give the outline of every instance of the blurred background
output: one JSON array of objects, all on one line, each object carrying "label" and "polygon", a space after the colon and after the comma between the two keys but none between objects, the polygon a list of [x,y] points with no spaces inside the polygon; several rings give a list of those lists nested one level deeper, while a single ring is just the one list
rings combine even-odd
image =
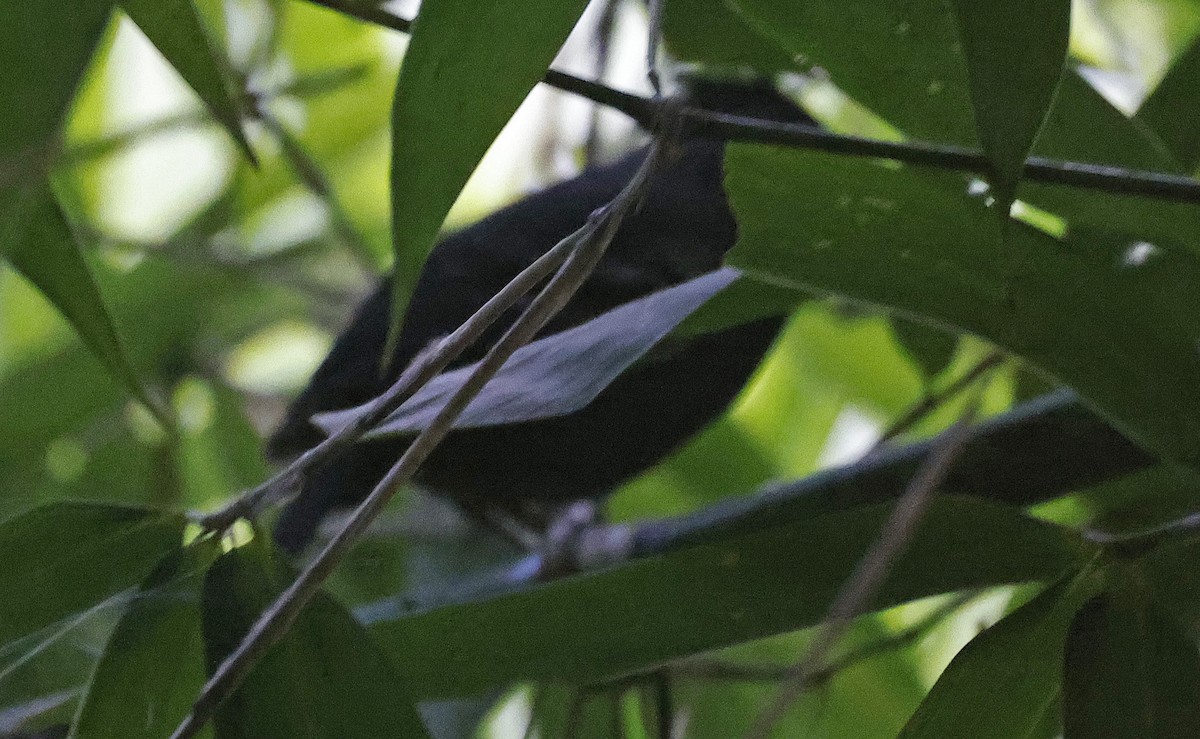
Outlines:
[{"label": "blurred background", "polygon": [[[182,433],[170,437],[121,390],[41,295],[5,264],[0,271],[0,518],[61,497],[208,510],[271,474],[261,455],[261,440],[318,363],[352,309],[390,264],[388,174],[391,95],[408,38],[300,1],[198,0],[211,30],[265,113],[248,127],[260,165],[250,165],[132,22],[115,20],[70,119],[67,151],[56,181],[138,371],[173,405]],[[965,371],[987,353],[988,346],[829,301],[812,301],[797,313],[774,351],[729,415],[664,464],[632,482],[611,500],[609,515],[618,519],[670,514],[858,458],[909,407]],[[446,229],[464,225],[513,200],[635,146],[642,136],[624,117],[539,85],[498,139],[451,213]],[[815,736],[875,736],[901,724],[956,649],[1010,606],[1014,590],[975,597],[957,616],[881,655],[855,663],[793,710]],[[1088,69],[1088,78],[1121,109],[1132,111],[1200,25],[1200,5],[1186,0],[1076,0],[1072,52]],[[622,88],[648,93],[644,72],[645,9],[635,0],[595,1],[554,66]],[[336,578],[333,589],[353,606],[403,590],[422,555],[420,537],[403,526],[403,500]],[[769,683],[698,678],[684,682],[680,698],[700,736],[730,736],[771,692]],[[31,695],[71,690],[78,653],[96,649],[106,625],[100,617],[39,662],[0,678],[0,710]],[[897,132],[850,102],[817,69],[780,79],[782,87],[833,130],[887,138]],[[903,631],[946,604],[937,599],[861,620],[845,650]],[[1039,380],[1008,364],[987,389],[986,410],[994,414],[1039,387]],[[785,663],[799,653],[802,633],[742,647],[727,656],[754,664]],[[542,693],[522,687],[499,704],[488,732],[512,736]],[[600,690],[592,703],[621,719],[638,696]],[[957,416],[953,402],[914,431],[929,435]],[[403,1],[384,6],[401,17],[414,17],[418,3]],[[465,570],[487,553],[462,554]],[[1069,502],[1051,513],[1071,517]]]}]

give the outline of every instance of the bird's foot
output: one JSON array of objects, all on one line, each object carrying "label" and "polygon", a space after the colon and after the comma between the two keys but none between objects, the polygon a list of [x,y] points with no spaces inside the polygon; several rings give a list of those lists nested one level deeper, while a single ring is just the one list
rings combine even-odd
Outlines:
[{"label": "bird's foot", "polygon": [[601,522],[600,508],[596,500],[586,499],[574,502],[565,508],[548,526],[544,542],[540,549],[541,565],[537,579],[546,581],[628,559],[632,544],[631,530],[625,525],[606,525]]}]

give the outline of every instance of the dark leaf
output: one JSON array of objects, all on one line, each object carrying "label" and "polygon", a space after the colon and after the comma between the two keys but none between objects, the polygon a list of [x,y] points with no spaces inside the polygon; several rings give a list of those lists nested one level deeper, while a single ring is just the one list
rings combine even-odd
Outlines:
[{"label": "dark leaf", "polygon": [[109,737],[116,739],[159,739],[170,734],[188,712],[206,680],[200,610],[200,595],[205,571],[219,553],[219,547],[211,540],[169,554],[143,584],[114,630],[93,676],[71,736],[86,739]]},{"label": "dark leaf", "polygon": [[[1069,72],[1063,76],[1053,108],[1034,149],[1034,154],[1067,160],[1117,165],[1140,170],[1174,173],[1184,173],[1157,136],[1141,121],[1131,120],[1104,98],[1077,72]],[[1135,240],[1162,244],[1168,247],[1186,248],[1200,255],[1200,207],[1194,204],[1176,203],[1150,198],[1125,196],[1115,200],[1112,194],[1081,188],[1036,183],[1026,180],[1021,184],[1018,197],[1065,218],[1070,228],[1076,224],[1107,228],[1137,236]]]},{"label": "dark leaf", "polygon": [[1200,654],[1195,643],[1181,632],[1178,625],[1147,602],[1126,602],[1132,595],[1122,593],[1098,596],[1085,604],[1076,616],[1067,639],[1064,673],[1064,735],[1069,739],[1156,737],[1162,739],[1193,737],[1200,726]]},{"label": "dark leaf", "polygon": [[139,399],[155,408],[129,366],[110,319],[68,225],[46,182],[46,174],[58,151],[64,120],[110,15],[113,3],[102,0],[88,0],[76,3],[5,3],[0,9],[0,119],[0,217],[0,255],[12,263],[44,292],[73,324],[90,347]]},{"label": "dark leaf", "polygon": [[995,3],[954,0],[953,6],[965,55],[976,125],[984,152],[991,164],[997,198],[1004,213],[1012,202],[1027,157],[1046,117],[1062,74],[1068,46],[1071,6],[1070,0],[1024,0]]},{"label": "dark leaf", "polygon": [[907,355],[922,372],[926,378],[935,378],[949,365],[958,348],[958,337],[952,333],[932,327],[922,323],[902,318],[897,318],[890,322],[897,341]]},{"label": "dark leaf", "polygon": [[[14,181],[10,178],[14,171],[23,175],[43,172],[55,152],[64,119],[109,18],[113,3],[107,0],[82,0],[69,3],[6,2],[0,8],[0,67],[4,72],[0,79],[0,158],[0,234],[3,227]],[[40,179],[33,176],[18,179]]]},{"label": "dark leaf", "polygon": [[1162,140],[1184,171],[1193,171],[1200,165],[1200,126],[1195,125],[1200,112],[1200,37],[1197,37],[1189,47],[1176,59],[1166,75],[1138,110],[1136,119],[1150,127]]},{"label": "dark leaf", "polygon": [[733,5],[717,0],[674,0],[663,5],[663,28],[664,40],[673,56],[681,60],[702,63],[709,66],[750,67],[765,73],[774,73],[791,69],[795,66],[794,60],[777,45],[768,41]]},{"label": "dark leaf", "polygon": [[[951,4],[934,0],[878,0],[847,5],[820,3],[794,3],[787,0],[731,0],[733,7],[756,28],[770,30],[762,35],[796,58],[797,68],[818,65],[838,87],[909,136],[936,142],[978,146],[966,63]],[[1063,74],[1056,98],[1033,149],[1035,156],[1116,165],[1151,171],[1179,171],[1162,142],[1146,126],[1123,115],[1074,69]],[[1200,208],[1190,204],[1168,203],[1149,198],[1122,198],[1122,207],[1113,207],[1113,195],[1079,188],[1023,182],[1018,197],[1074,221],[1116,228],[1146,240],[1200,250]],[[1006,76],[1012,72],[1012,64],[1006,62],[996,69]],[[1189,116],[1177,117],[1178,126],[1188,127]],[[1010,5],[1000,2],[997,12],[1009,12]]]},{"label": "dark leaf", "polygon": [[[235,737],[326,737],[336,739],[397,737],[411,739],[427,736],[402,681],[359,624],[332,598],[322,593],[310,602],[282,641],[270,649],[234,694],[220,708],[216,722],[219,739]],[[256,619],[294,577],[289,568],[265,544],[255,542],[226,553],[210,568],[203,587],[202,613],[206,653],[210,674],[239,643]]]},{"label": "dark leaf", "polygon": [[130,362],[124,346],[95,281],[90,267],[80,250],[70,226],[48,185],[25,190],[17,207],[10,211],[6,229],[0,232],[0,254],[37,287],[71,323],[81,338],[119,381],[168,428],[174,425],[170,415],[145,387]]},{"label": "dark leaf", "polygon": [[744,274],[703,304],[674,330],[673,336],[684,337],[710,333],[765,317],[783,315],[795,309],[797,304],[795,291],[789,288],[764,282],[751,275]]},{"label": "dark leaf", "polygon": [[1056,584],[979,635],[964,647],[945,670],[901,735],[905,738],[960,736],[978,738],[1012,739],[1041,736],[1046,712],[1056,706],[1062,683],[1063,648],[1072,619],[1079,608],[1099,588],[1099,577],[1085,573]]},{"label": "dark leaf", "polygon": [[798,3],[787,0],[730,0],[728,4],[753,27],[764,30],[764,38],[776,43],[800,70],[818,65],[840,89],[909,135],[941,142],[974,145],[978,142],[972,111],[966,66],[953,14],[948,3],[925,0],[878,0],[850,4],[806,2]]},{"label": "dark leaf", "polygon": [[1149,586],[1156,602],[1179,621],[1194,638],[1200,634],[1200,542],[1185,541],[1161,545],[1139,560],[1139,570]]}]

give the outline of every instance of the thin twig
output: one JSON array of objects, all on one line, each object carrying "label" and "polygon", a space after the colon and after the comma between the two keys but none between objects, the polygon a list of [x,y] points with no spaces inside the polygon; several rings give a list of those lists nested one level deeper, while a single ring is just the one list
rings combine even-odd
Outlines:
[{"label": "thin twig", "polygon": [[329,213],[331,227],[337,237],[366,271],[373,272],[377,265],[372,250],[353,223],[337,196],[324,171],[300,142],[272,115],[265,110],[259,110],[259,117],[266,128],[278,141],[283,155],[302,184],[314,195],[324,203]]},{"label": "thin twig", "polygon": [[385,10],[378,3],[362,2],[355,2],[351,0],[309,0],[310,3],[381,26],[405,33],[411,33],[412,21],[395,15]]},{"label": "thin twig", "polygon": [[650,690],[653,696],[655,708],[657,732],[659,739],[670,739],[675,735],[674,723],[675,711],[672,681],[673,675],[669,669],[661,668],[654,672],[651,678]]},{"label": "thin twig", "polygon": [[[716,112],[687,108],[681,111],[686,133],[745,142],[762,143],[853,156],[888,159],[918,166],[987,175],[989,162],[980,151],[962,147],[916,141],[892,142],[838,134],[802,124],[768,121]],[[1034,156],[1027,159],[1022,177],[1028,181],[1069,186],[1117,194],[1136,195],[1188,203],[1200,203],[1200,182],[1190,176],[1137,170],[1116,166],[1069,161]]]},{"label": "thin twig", "polygon": [[[1020,507],[1037,504],[1117,476],[1132,474],[1160,463],[1087,409],[1072,394],[1060,391],[1025,403],[1005,413],[978,423],[952,471],[954,494]],[[902,495],[908,482],[940,442],[935,438],[889,448],[849,465],[784,483],[767,485],[753,494],[725,499],[692,513],[631,523],[597,525],[585,531],[573,555],[581,570],[618,566],[627,560],[671,554],[693,546],[719,542],[838,511],[893,502]],[[384,598],[356,609],[357,618],[368,625],[408,617],[416,612],[521,593],[542,583],[546,553],[536,551],[516,562],[472,574],[439,589]],[[606,541],[619,541],[619,546],[598,546]],[[1011,465],[1012,459],[1022,459],[1022,465]]]},{"label": "thin twig", "polygon": [[[616,15],[620,0],[605,0],[595,31],[596,54],[594,60],[593,74],[596,80],[601,81],[607,76],[611,55],[612,36],[615,26]],[[590,111],[587,133],[584,150],[585,161],[590,165],[597,162],[600,151],[600,122],[602,106],[593,104]]]},{"label": "thin twig", "polygon": [[[557,70],[549,69],[541,80],[552,87],[584,97],[628,115],[646,128],[651,128],[658,116],[658,105],[653,101],[638,95],[617,90],[606,85]],[[349,0],[307,0],[312,3],[360,20],[403,33],[411,33],[412,21],[395,15],[376,6],[353,2]]]},{"label": "thin twig", "polygon": [[584,708],[590,697],[584,690],[577,690],[572,697],[564,723],[564,728],[563,735],[564,739],[575,739],[579,730],[579,727],[582,722],[583,712]]},{"label": "thin twig", "polygon": [[939,392],[928,394],[888,428],[868,454],[873,453],[911,428],[965,390],[1004,361],[1005,355],[1001,351],[993,350],[967,371]]},{"label": "thin twig", "polygon": [[322,551],[259,618],[239,644],[208,680],[189,713],[171,737],[182,739],[197,734],[213,716],[218,705],[234,691],[269,648],[279,641],[347,552],[401,486],[408,482],[422,462],[452,429],[454,421],[509,357],[542,329],[584,283],[610,243],[625,216],[637,205],[652,173],[660,166],[662,157],[669,147],[656,141],[650,147],[645,161],[634,177],[610,204],[596,211],[585,226],[576,232],[576,245],[553,278],[487,354],[472,373],[425,428]]},{"label": "thin twig", "polygon": [[659,49],[662,35],[663,9],[664,0],[647,0],[648,24],[646,62],[647,76],[654,94],[654,99],[662,98],[660,71],[659,73]]},{"label": "thin twig", "polygon": [[972,422],[978,410],[979,400],[978,394],[957,421],[939,436],[933,449],[916,473],[884,524],[878,537],[865,554],[832,603],[822,626],[817,632],[803,660],[794,666],[772,701],[758,716],[746,735],[747,739],[765,739],[790,707],[812,681],[812,676],[847,630],[855,617],[866,610],[874,599],[895,562],[910,542],[936,491],[971,436]]},{"label": "thin twig", "polygon": [[1171,543],[1186,541],[1194,541],[1200,537],[1200,512],[1195,512],[1177,519],[1139,531],[1117,534],[1095,529],[1085,529],[1084,534],[1087,539],[1123,556],[1130,557],[1138,556],[1152,549]]},{"label": "thin twig", "polygon": [[[838,134],[807,125],[764,120],[685,107],[679,112],[685,134],[819,151],[850,156],[888,159],[918,166],[984,175],[990,173],[990,163],[980,150],[916,141],[890,142]],[[1115,166],[1061,160],[1035,156],[1027,159],[1022,177],[1028,181],[1062,185],[1117,194],[1142,196],[1185,203],[1200,204],[1200,181],[1185,175],[1137,170]],[[614,89],[605,85],[552,69],[543,76],[544,83],[618,110],[645,127],[651,127],[658,114],[658,105],[655,100]],[[411,22],[375,8],[367,8],[342,0],[308,0],[356,18],[408,33]]]},{"label": "thin twig", "polygon": [[[197,128],[215,127],[220,126],[206,110],[197,109],[168,115],[139,124],[127,129],[70,145],[60,155],[58,163],[63,166],[74,166],[84,162],[110,155],[142,140],[163,133],[171,133]],[[368,64],[346,66],[296,78],[288,83],[264,93],[255,94],[256,106],[261,109],[264,104],[275,98],[292,95],[303,99],[334,91],[363,77],[370,68]]]},{"label": "thin twig", "polygon": [[[977,591],[969,591],[960,595],[943,604],[914,623],[898,632],[855,648],[810,675],[806,687],[827,683],[840,673],[874,657],[909,646],[917,642],[954,612],[979,595]],[[719,660],[694,659],[684,661],[671,667],[672,675],[686,679],[741,682],[760,682],[777,683],[791,678],[794,673],[795,665],[760,665],[742,664]]]}]

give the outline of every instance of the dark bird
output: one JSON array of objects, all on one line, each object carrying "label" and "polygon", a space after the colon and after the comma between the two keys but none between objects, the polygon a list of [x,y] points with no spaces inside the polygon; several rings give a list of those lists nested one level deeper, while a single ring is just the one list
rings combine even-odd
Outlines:
[{"label": "dark bird", "polygon": [[[533,501],[559,502],[604,496],[625,480],[658,462],[723,412],[760,362],[783,323],[775,316],[697,337],[633,365],[583,409],[561,417],[452,432],[421,467],[416,481],[429,490],[467,504]],[[310,421],[313,414],[360,405],[384,391],[421,349],[454,330],[515,275],[584,223],[591,212],[612,200],[643,162],[644,149],[534,194],[442,240],[431,253],[417,283],[386,373],[379,372],[390,316],[390,281],[385,280],[359,309],[269,442],[268,455],[282,461],[319,443],[324,433]],[[654,173],[640,207],[624,221],[598,267],[566,307],[539,335],[547,336],[581,324],[620,305],[719,268],[738,231],[722,185],[724,142],[690,137],[681,143],[679,156]],[[392,438],[361,443],[308,475],[298,496],[284,510],[275,529],[276,542],[291,552],[305,547],[326,512],[360,502],[402,454],[409,440]],[[813,123],[808,117],[765,82],[691,82],[688,93],[691,103],[712,110],[780,121]],[[527,305],[527,301],[511,309],[453,367],[478,361]]]}]

